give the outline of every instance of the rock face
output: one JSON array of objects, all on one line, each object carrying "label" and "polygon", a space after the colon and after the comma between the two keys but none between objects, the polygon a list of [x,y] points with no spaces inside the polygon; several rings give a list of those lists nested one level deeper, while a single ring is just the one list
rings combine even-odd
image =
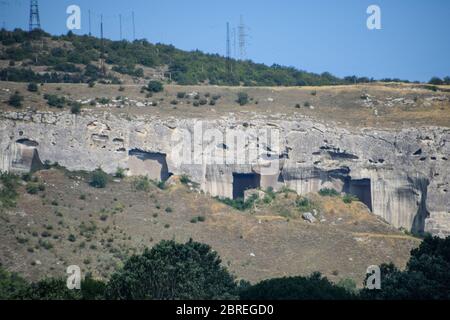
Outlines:
[{"label": "rock face", "polygon": [[[63,113],[22,113],[13,112],[0,114],[0,170],[20,171],[37,169],[44,161],[57,162],[70,170],[93,170],[99,167],[112,174],[120,167],[128,170],[129,175],[147,175],[155,180],[166,179],[172,174],[178,175],[186,174],[204,190],[214,196],[227,197],[243,197],[246,190],[288,187],[303,195],[326,187],[356,195],[372,211],[393,225],[417,232],[430,232],[442,236],[450,234],[450,204],[449,189],[450,129],[435,127],[392,130],[359,129],[351,130],[330,126],[303,118],[288,120],[260,118],[236,119],[231,115],[218,120],[141,118],[129,119],[105,113],[100,117],[87,114],[80,116]],[[238,158],[256,153],[258,161],[227,161],[227,154],[234,150]],[[234,140],[244,134],[247,138],[241,143]],[[180,147],[180,141],[189,141],[189,146]],[[264,137],[264,132],[270,132],[270,138]]]}]

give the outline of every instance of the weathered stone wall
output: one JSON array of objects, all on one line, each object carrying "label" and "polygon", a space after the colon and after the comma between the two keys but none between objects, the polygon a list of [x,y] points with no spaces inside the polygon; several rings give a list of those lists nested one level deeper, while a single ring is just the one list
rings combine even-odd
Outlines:
[{"label": "weathered stone wall", "polygon": [[[260,186],[278,189],[285,185],[303,195],[328,186],[339,191],[345,191],[353,180],[364,180],[370,182],[370,187],[363,191],[366,198],[370,192],[372,211],[397,227],[402,227],[415,231],[429,231],[441,235],[449,232],[450,218],[449,176],[450,168],[450,129],[434,127],[391,130],[359,129],[351,130],[330,126],[303,118],[289,120],[271,120],[255,117],[244,121],[230,117],[217,120],[203,120],[202,128],[222,131],[252,128],[274,128],[280,131],[279,148],[269,152],[280,157],[279,171],[267,176],[261,175]],[[114,173],[118,167],[130,169],[129,174],[143,174],[147,171],[152,178],[164,177],[166,172],[177,175],[187,174],[207,192],[214,196],[233,197],[233,174],[244,173],[261,173],[261,166],[252,164],[210,164],[202,162],[194,164],[181,163],[175,150],[174,134],[185,131],[192,132],[199,121],[195,119],[177,119],[141,118],[132,120],[105,113],[100,117],[87,114],[80,116],[63,113],[21,113],[11,112],[0,114],[0,170],[15,170],[19,159],[23,154],[25,166],[36,160],[56,162],[70,170],[93,170],[100,167],[107,172]],[[159,157],[140,164],[131,150],[136,150],[153,155],[164,155],[165,164]],[[216,151],[226,149],[228,143],[212,139],[204,144]],[[257,143],[250,141],[237,149],[244,153],[253,150]],[[36,153],[30,162],[30,157],[35,149]],[[220,151],[214,156],[220,158]]]}]

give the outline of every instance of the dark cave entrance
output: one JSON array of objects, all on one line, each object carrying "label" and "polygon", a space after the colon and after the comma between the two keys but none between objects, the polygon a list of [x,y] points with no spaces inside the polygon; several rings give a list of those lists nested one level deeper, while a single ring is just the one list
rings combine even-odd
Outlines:
[{"label": "dark cave entrance", "polygon": [[371,180],[369,179],[361,179],[359,180],[351,180],[347,181],[345,186],[344,188],[344,192],[355,196],[362,202],[372,211],[372,203],[371,184]]},{"label": "dark cave entrance", "polygon": [[261,177],[260,175],[255,173],[241,174],[237,173],[233,173],[233,199],[242,198],[244,198],[244,192],[249,189],[256,189],[260,187],[260,183]]},{"label": "dark cave entrance", "polygon": [[20,139],[16,141],[15,155],[13,155],[12,164],[12,169],[17,171],[24,172],[35,172],[41,170],[43,167],[42,161],[40,159],[38,151],[36,147],[39,145],[37,142],[27,139]]}]

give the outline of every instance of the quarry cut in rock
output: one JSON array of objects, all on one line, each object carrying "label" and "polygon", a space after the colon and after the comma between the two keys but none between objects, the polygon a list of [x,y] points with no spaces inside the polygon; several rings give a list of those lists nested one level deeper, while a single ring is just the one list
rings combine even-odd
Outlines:
[{"label": "quarry cut in rock", "polygon": [[[449,189],[450,129],[439,127],[411,128],[394,130],[380,129],[356,129],[352,130],[324,124],[304,118],[292,120],[270,119],[256,116],[250,119],[236,119],[231,115],[218,120],[184,119],[163,119],[155,117],[129,119],[106,113],[101,117],[85,114],[80,116],[67,113],[37,112],[5,112],[0,115],[0,171],[26,172],[40,169],[44,162],[58,163],[70,170],[94,170],[99,167],[109,173],[114,173],[119,168],[127,169],[128,175],[146,175],[155,180],[165,180],[172,175],[186,175],[204,191],[213,196],[233,198],[244,197],[247,189],[290,188],[300,194],[316,192],[323,188],[330,188],[357,196],[371,211],[396,227],[416,232],[428,232],[441,236],[450,235],[450,204]],[[239,130],[276,128],[279,132],[279,148],[273,149],[266,146],[266,163],[277,160],[276,170],[267,175],[262,164],[230,164],[217,162],[183,163],[175,151],[177,146],[174,136],[182,132],[193,132],[200,120],[204,130],[213,129],[220,132]],[[207,150],[216,150],[215,157],[230,146],[230,142],[207,139],[203,143]],[[255,141],[251,141],[240,148],[241,153],[251,152],[259,140],[256,136]],[[209,154],[201,153],[203,159]]]}]

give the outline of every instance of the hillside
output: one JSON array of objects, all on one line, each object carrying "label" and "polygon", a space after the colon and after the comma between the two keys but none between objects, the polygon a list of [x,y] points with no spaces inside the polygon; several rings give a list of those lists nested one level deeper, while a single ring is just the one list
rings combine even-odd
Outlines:
[{"label": "hillside", "polygon": [[[12,32],[0,30],[0,79],[4,81],[66,82],[73,83],[95,81],[99,80],[116,83],[137,81],[145,79],[162,79],[184,85],[204,84],[219,85],[272,86],[288,86],[350,84],[357,82],[370,82],[368,78],[349,77],[344,80],[327,73],[317,74],[277,65],[269,66],[248,61],[229,60],[217,54],[206,54],[199,51],[186,52],[169,45],[151,43],[146,40],[137,40],[133,42],[104,40],[87,36],[77,36],[71,33],[63,36],[52,36],[38,29],[30,33],[18,29]],[[106,61],[105,70],[101,70],[101,57]]]},{"label": "hillside", "polygon": [[[361,286],[367,265],[391,261],[400,266],[404,266],[409,257],[410,250],[419,244],[421,240],[403,234],[370,213],[365,205],[359,202],[344,203],[341,197],[323,197],[313,193],[303,198],[288,189],[259,200],[246,211],[238,211],[200,192],[189,182],[172,177],[166,184],[166,188],[161,189],[154,184],[143,183],[142,178],[110,179],[105,189],[97,189],[89,186],[90,174],[81,172],[69,172],[62,169],[55,168],[38,172],[24,181],[18,181],[17,207],[1,208],[0,213],[0,261],[3,266],[34,280],[49,276],[64,276],[67,265],[76,264],[100,278],[106,278],[120,266],[127,257],[157,243],[164,238],[183,242],[191,238],[211,245],[221,255],[224,264],[239,278],[255,281],[277,276],[294,275],[306,275],[318,270],[337,282],[341,279],[352,278]],[[302,219],[302,212],[316,208],[320,221],[312,224]],[[32,180],[41,186],[35,193],[31,191]],[[304,199],[309,199],[306,208]]]}]

